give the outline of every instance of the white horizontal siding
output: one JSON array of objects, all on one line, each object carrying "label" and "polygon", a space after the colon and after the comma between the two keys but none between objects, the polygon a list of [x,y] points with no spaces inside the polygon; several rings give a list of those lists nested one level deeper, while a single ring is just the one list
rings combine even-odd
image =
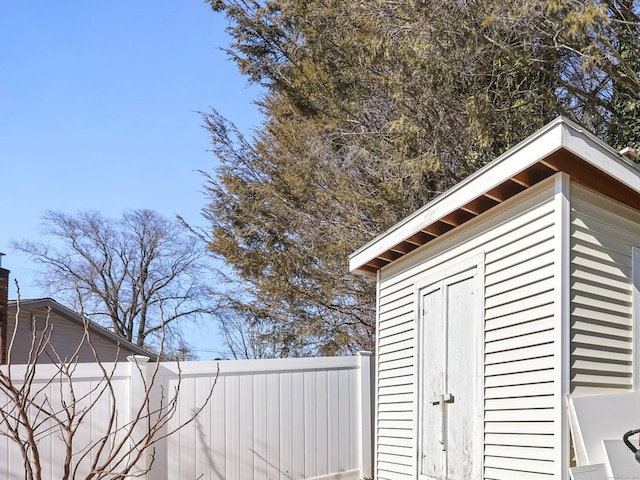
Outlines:
[{"label": "white horizontal siding", "polygon": [[555,309],[553,303],[556,270],[554,246],[556,232],[554,212],[550,209],[540,208],[546,214],[535,220],[534,227],[529,223],[511,234],[511,242],[501,247],[498,253],[486,254],[485,327],[485,357],[484,462],[485,478],[541,478],[552,474],[554,466],[553,439],[557,403],[554,396],[556,360],[553,354],[554,344],[557,339]]},{"label": "white horizontal siding", "polygon": [[546,474],[534,473],[518,470],[513,470],[506,468],[491,468],[485,468],[484,479],[487,480],[540,480],[546,478],[550,479],[553,478],[553,474]]},{"label": "white horizontal siding", "polygon": [[[549,180],[496,208],[490,215],[482,216],[457,229],[455,234],[435,240],[382,270],[379,292],[377,418],[377,439],[376,479],[415,478],[417,470],[415,459],[417,404],[415,333],[416,309],[414,302],[415,284],[427,280],[430,272],[452,266],[463,259],[484,253],[485,317],[486,340],[485,349],[485,457],[487,478],[527,478],[529,470],[535,479],[548,476],[553,440],[553,410],[561,404],[554,396],[553,344],[555,336],[553,310],[555,221],[552,180]],[[536,419],[524,414],[528,408],[536,408]],[[521,466],[515,476],[513,468],[518,462]],[[544,453],[537,458],[533,452]],[[522,448],[529,448],[517,456]]]},{"label": "white horizontal siding", "polygon": [[378,447],[375,463],[377,473],[376,478],[383,479],[411,478],[414,452],[413,446],[414,398],[414,320],[412,291],[399,287],[387,289],[379,298],[380,311],[379,315],[377,355],[377,408],[378,412],[374,432]]},{"label": "white horizontal siding", "polygon": [[632,305],[632,246],[640,246],[639,213],[580,186],[572,184],[571,215],[571,381],[571,393],[600,393],[630,390],[633,384],[632,371],[633,320]]}]

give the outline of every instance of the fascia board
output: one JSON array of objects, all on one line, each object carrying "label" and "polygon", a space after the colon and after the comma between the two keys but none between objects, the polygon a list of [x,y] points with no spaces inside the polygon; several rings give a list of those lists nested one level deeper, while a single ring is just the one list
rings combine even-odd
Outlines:
[{"label": "fascia board", "polygon": [[564,130],[563,139],[563,148],[573,153],[621,183],[640,193],[640,167],[623,155],[587,131],[575,124],[565,121],[563,126]]},{"label": "fascia board", "polygon": [[473,200],[557,150],[563,147],[563,137],[565,133],[563,125],[567,121],[560,117],[537,132],[447,191],[352,254],[349,258],[349,271],[354,272],[367,263],[417,232]]}]

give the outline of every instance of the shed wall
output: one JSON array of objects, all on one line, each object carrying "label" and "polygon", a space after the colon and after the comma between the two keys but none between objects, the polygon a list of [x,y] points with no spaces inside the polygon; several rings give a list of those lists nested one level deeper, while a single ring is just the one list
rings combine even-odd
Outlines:
[{"label": "shed wall", "polygon": [[571,393],[590,394],[629,391],[633,386],[633,360],[632,356],[633,336],[633,286],[632,251],[634,246],[640,246],[640,212],[618,203],[576,184],[572,184],[571,205]]},{"label": "shed wall", "polygon": [[[484,416],[484,476],[488,479],[517,478],[547,478],[553,473],[554,411],[562,405],[554,394],[554,345],[557,311],[554,307],[554,274],[558,260],[553,250],[558,233],[554,199],[554,180],[550,179],[492,210],[491,215],[482,215],[456,230],[455,234],[435,240],[382,271],[380,279],[377,369],[376,480],[413,478],[417,475],[416,459],[418,403],[416,341],[415,335],[417,315],[414,294],[416,285],[428,279],[431,272],[452,266],[464,259],[484,253],[485,317],[483,346],[485,355],[483,412]],[[536,408],[533,417],[530,408]]]}]

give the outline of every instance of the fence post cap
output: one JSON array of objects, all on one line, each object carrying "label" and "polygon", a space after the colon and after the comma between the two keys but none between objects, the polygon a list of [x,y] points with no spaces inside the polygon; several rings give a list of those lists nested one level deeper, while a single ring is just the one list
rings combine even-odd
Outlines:
[{"label": "fence post cap", "polygon": [[370,351],[360,351],[359,350],[358,355],[363,356],[371,356],[374,354]]},{"label": "fence post cap", "polygon": [[129,362],[139,364],[144,364],[148,362],[149,361],[149,357],[142,355],[132,355],[126,357]]}]

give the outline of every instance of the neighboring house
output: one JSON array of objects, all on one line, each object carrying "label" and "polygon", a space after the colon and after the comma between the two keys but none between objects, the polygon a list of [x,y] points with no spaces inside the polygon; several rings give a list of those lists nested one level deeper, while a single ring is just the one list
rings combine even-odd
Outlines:
[{"label": "neighboring house", "polygon": [[[378,277],[376,374],[375,479],[567,479],[572,460],[570,431],[566,405],[567,396],[630,392],[640,387],[640,348],[634,348],[640,327],[640,169],[630,160],[572,122],[560,117],[351,255],[350,271]],[[632,411],[618,411],[618,415],[640,416]]]},{"label": "neighboring house", "polygon": [[[45,333],[50,334],[49,346],[39,359],[39,363],[48,363],[75,358],[82,363],[99,361],[103,362],[124,361],[128,355],[143,355],[155,360],[155,356],[95,323],[87,320],[88,339],[95,350],[95,355],[85,336],[85,320],[82,316],[50,298],[19,300],[19,314],[16,318],[18,302],[14,300],[8,301],[7,342],[7,350],[11,345],[10,362],[14,364],[27,363],[34,332],[37,340]],[[14,334],[16,319],[18,319],[18,327]]]}]

